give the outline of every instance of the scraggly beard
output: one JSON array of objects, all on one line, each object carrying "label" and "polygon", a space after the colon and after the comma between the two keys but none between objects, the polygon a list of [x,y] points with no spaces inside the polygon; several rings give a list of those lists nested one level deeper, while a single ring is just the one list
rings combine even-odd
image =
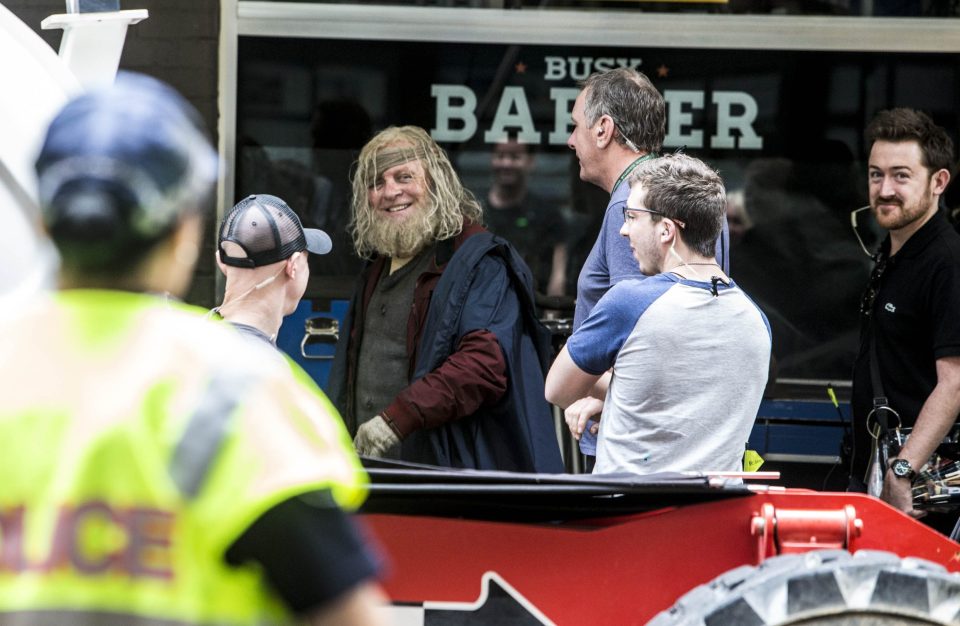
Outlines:
[{"label": "scraggly beard", "polygon": [[374,250],[382,256],[405,258],[414,256],[434,240],[435,225],[432,219],[432,211],[423,206],[415,208],[415,214],[401,221],[384,217],[380,211],[368,209],[374,211],[369,228],[363,238],[364,247]]}]

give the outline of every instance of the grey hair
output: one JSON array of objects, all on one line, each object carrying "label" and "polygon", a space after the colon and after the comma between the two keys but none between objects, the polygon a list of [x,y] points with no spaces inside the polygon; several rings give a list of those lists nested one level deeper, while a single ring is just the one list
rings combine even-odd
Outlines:
[{"label": "grey hair", "polygon": [[616,68],[592,74],[581,85],[585,91],[584,110],[587,124],[592,127],[604,114],[611,117],[617,130],[617,141],[636,151],[655,153],[660,151],[664,140],[666,124],[665,103],[662,95],[643,73],[627,68]]}]

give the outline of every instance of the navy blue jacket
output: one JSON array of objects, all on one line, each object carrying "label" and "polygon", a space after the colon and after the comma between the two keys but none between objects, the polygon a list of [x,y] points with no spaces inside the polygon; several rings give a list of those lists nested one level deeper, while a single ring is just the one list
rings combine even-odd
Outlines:
[{"label": "navy blue jacket", "polygon": [[[403,440],[401,460],[449,467],[536,472],[563,472],[550,405],[544,400],[544,377],[552,355],[549,334],[535,317],[531,272],[510,243],[482,230],[466,236],[443,265],[442,273],[430,296],[430,304],[423,323],[411,380],[416,381],[443,363],[456,349],[463,335],[479,330],[493,333],[502,350],[507,367],[507,389],[496,404],[481,407],[471,415],[447,422],[438,427],[416,430]],[[353,374],[357,351],[351,325],[358,322],[358,311],[366,281],[360,281],[341,338],[330,378],[331,397],[354,433],[356,422],[351,408]],[[438,258],[444,255],[443,248],[453,247],[453,239],[438,243]]]}]

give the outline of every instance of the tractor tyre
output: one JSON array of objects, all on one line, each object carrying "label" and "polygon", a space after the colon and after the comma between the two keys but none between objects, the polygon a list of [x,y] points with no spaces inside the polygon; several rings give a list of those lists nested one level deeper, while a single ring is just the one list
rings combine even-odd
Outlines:
[{"label": "tractor tyre", "polygon": [[823,550],[770,558],[758,566],[744,566],[730,571],[682,596],[673,607],[657,615],[647,626],[881,626],[960,625],[960,574],[947,572],[942,566],[922,559],[900,557],[889,552],[863,550],[852,555],[844,550]]}]

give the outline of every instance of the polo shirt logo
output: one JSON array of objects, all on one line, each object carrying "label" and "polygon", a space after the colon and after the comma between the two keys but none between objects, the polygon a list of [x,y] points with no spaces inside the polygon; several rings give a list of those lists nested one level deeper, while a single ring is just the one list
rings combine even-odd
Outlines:
[{"label": "polo shirt logo", "polygon": [[895,313],[896,307],[891,303],[889,302],[885,304],[884,308],[886,311],[891,313]]}]

